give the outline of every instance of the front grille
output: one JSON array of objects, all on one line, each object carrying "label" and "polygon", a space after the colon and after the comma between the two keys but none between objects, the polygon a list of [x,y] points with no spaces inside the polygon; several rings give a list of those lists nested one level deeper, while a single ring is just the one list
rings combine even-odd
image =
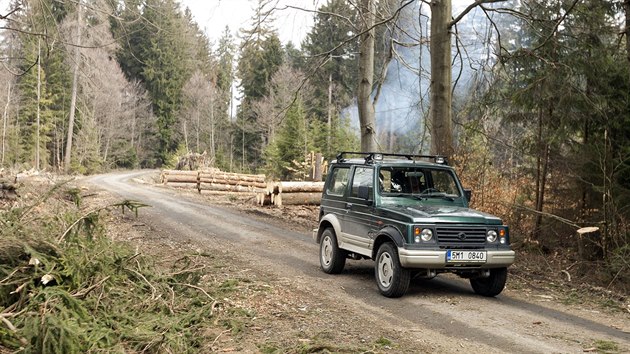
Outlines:
[{"label": "front grille", "polygon": [[486,241],[486,233],[487,231],[485,227],[455,226],[436,226],[437,239],[441,248],[469,248],[467,249],[483,248]]}]

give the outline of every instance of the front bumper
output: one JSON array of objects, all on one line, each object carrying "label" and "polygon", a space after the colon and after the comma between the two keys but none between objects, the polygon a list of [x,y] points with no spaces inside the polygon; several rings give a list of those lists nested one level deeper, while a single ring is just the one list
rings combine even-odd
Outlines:
[{"label": "front bumper", "polygon": [[398,252],[401,265],[406,268],[442,269],[463,268],[461,267],[482,269],[506,267],[514,263],[515,257],[515,252],[511,250],[487,250],[487,259],[485,263],[446,263],[446,250],[411,250],[399,247]]}]

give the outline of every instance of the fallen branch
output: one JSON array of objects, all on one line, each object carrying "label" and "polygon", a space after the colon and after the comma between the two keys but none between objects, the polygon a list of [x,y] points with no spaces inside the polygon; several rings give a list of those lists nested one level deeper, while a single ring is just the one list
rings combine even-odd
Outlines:
[{"label": "fallen branch", "polygon": [[66,230],[57,240],[58,243],[61,243],[65,238],[67,234],[71,231],[79,224],[92,216],[97,214],[104,210],[108,210],[113,207],[121,207],[124,215],[125,207],[135,212],[135,216],[137,217],[137,210],[141,207],[145,207],[149,206],[149,205],[129,200],[125,200],[125,201],[107,206],[98,208],[85,214],[78,219],[69,226]]},{"label": "fallen branch", "polygon": [[567,281],[570,282],[571,282],[571,277],[570,273],[566,270],[561,270],[561,272],[567,276]]},{"label": "fallen branch", "polygon": [[157,293],[157,289],[148,281],[144,275],[137,271],[132,269],[126,268],[128,270],[134,273],[143,280],[144,280],[145,283],[149,285],[152,290],[152,293],[151,300],[156,300],[157,298],[155,294]]},{"label": "fallen branch", "polygon": [[78,298],[83,298],[93,290],[100,286],[112,276],[106,276],[106,277],[84,290],[76,293],[77,294],[72,294],[73,297]]},{"label": "fallen branch", "polygon": [[[17,333],[17,328],[4,316],[0,316],[0,319],[12,332]],[[20,337],[19,339],[20,343],[24,346],[28,345],[28,341],[23,337]]]},{"label": "fallen branch", "polygon": [[522,209],[532,213],[552,218],[559,221],[563,223],[574,227],[577,229],[579,229],[583,227],[579,225],[572,221],[553,214],[539,211],[535,210],[531,208],[520,205],[512,204],[500,203],[503,205],[509,207],[514,207],[518,209]]},{"label": "fallen branch", "polygon": [[169,283],[172,285],[178,285],[192,288],[200,291],[204,294],[211,300],[216,302],[217,301],[202,288],[197,286],[185,283]]}]

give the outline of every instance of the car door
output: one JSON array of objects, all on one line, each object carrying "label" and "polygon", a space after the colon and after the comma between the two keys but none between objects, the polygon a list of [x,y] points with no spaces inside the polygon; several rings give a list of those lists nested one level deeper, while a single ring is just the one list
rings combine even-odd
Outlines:
[{"label": "car door", "polygon": [[[373,227],[374,193],[374,168],[370,166],[355,166],[353,171],[349,193],[345,206],[346,210],[346,214],[342,224],[342,231],[347,244],[345,248],[361,254],[369,255],[370,251],[371,239],[369,235]],[[361,189],[363,194],[360,193]]]},{"label": "car door", "polygon": [[[333,214],[339,222],[341,228],[347,211],[346,206],[346,202],[350,173],[350,166],[335,166],[330,170],[324,193],[321,202],[321,211],[322,215]],[[344,241],[343,230],[341,235],[337,235],[339,243],[343,243]]]}]

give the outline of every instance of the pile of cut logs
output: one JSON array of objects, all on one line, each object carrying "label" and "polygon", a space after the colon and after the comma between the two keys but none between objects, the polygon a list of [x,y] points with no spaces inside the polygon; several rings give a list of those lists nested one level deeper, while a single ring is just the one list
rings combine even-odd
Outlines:
[{"label": "pile of cut logs", "polygon": [[278,182],[269,182],[265,191],[257,196],[257,204],[264,205],[272,204],[277,206],[288,205],[319,205],[323,189],[324,182],[298,181],[282,181]]},{"label": "pile of cut logs", "polygon": [[324,182],[294,181],[266,181],[264,175],[230,173],[214,169],[198,171],[163,170],[160,177],[161,183],[171,186],[183,188],[196,188],[201,194],[201,190],[229,192],[251,193],[255,195],[257,204],[262,206],[267,205],[319,205]]},{"label": "pile of cut logs", "polygon": [[196,188],[200,193],[202,190],[215,191],[262,193],[267,187],[264,174],[256,175],[232,173],[224,172],[217,169],[210,169],[208,170],[192,171],[170,170],[163,170],[161,176],[161,182],[165,184],[177,187],[190,188]]}]

